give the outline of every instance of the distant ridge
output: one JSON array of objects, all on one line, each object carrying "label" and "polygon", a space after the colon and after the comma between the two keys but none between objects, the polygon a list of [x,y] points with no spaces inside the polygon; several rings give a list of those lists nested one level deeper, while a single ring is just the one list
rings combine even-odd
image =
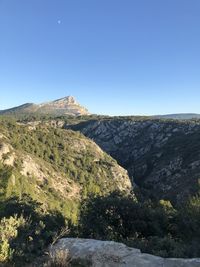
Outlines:
[{"label": "distant ridge", "polygon": [[178,114],[174,114],[158,115],[152,116],[153,118],[168,119],[183,120],[196,119],[200,119],[200,114],[192,113],[176,113]]},{"label": "distant ridge", "polygon": [[87,109],[79,104],[75,99],[73,96],[68,96],[63,98],[62,98],[49,102],[38,104],[39,105],[32,103],[27,103],[19,106],[4,110],[0,111],[0,114],[10,115],[15,114],[37,113],[45,114],[62,115],[72,115],[76,116],[81,115],[89,115],[89,113]]},{"label": "distant ridge", "polygon": [[[0,115],[29,114],[35,113],[42,114],[48,114],[57,116],[64,115],[70,115],[74,116],[85,115],[90,115],[89,111],[84,107],[79,104],[73,96],[65,96],[67,97],[60,98],[52,101],[46,102],[40,104],[28,103],[23,104],[19,106],[3,110],[0,110]],[[146,116],[150,119],[166,119],[183,120],[200,119],[200,114],[194,113],[177,113],[173,114],[169,114],[159,115]],[[137,117],[139,116],[136,116],[132,115],[132,116]]]}]

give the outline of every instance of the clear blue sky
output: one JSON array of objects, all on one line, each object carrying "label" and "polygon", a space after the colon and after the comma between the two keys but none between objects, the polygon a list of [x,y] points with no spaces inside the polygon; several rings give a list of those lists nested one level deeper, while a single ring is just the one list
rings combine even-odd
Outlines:
[{"label": "clear blue sky", "polygon": [[68,95],[74,96],[93,113],[114,114],[158,114],[182,112],[200,112],[200,0],[194,0],[39,0],[0,0],[0,110],[27,102],[33,102],[38,103],[59,98]]}]

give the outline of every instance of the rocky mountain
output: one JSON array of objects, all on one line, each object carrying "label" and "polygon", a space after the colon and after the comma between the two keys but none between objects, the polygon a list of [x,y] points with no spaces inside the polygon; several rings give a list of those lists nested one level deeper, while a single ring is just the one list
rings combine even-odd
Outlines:
[{"label": "rocky mountain", "polygon": [[[30,114],[34,113],[41,114],[53,115],[57,116],[62,115],[90,115],[90,114],[86,108],[82,106],[77,102],[73,96],[68,96],[50,102],[40,103],[42,104],[26,103],[24,104],[19,106],[4,110],[0,110],[0,114],[13,115],[26,114]],[[198,119],[200,118],[200,114],[192,113],[179,113],[175,114],[157,115],[152,116],[148,116],[149,118],[154,119],[163,119],[184,120]]]},{"label": "rocky mountain", "polygon": [[200,179],[200,121],[177,121],[135,118],[105,118],[81,122],[74,125],[67,125],[64,127],[80,131],[86,136],[93,140],[105,151],[118,161],[120,165],[127,169],[132,180],[132,182],[137,184],[145,193],[145,195],[149,195],[158,199],[169,199],[176,202],[186,199],[190,194],[195,195],[199,189]]},{"label": "rocky mountain", "polygon": [[43,125],[32,128],[28,126],[18,125],[14,122],[2,119],[0,125],[0,200],[16,196],[20,198],[25,194],[29,195],[33,199],[38,201],[44,204],[44,208],[59,210],[66,216],[75,219],[77,211],[77,207],[80,199],[87,197],[90,193],[103,195],[113,191],[118,190],[129,193],[132,187],[126,170],[119,166],[116,161],[100,149],[100,147],[90,140],[79,133],[54,128]]},{"label": "rocky mountain", "polygon": [[43,114],[64,115],[89,115],[89,113],[87,109],[83,107],[76,101],[74,97],[70,96],[68,96],[63,98],[50,102],[43,103],[38,105],[36,104],[30,103],[24,104],[20,106],[5,110],[1,111],[0,110],[0,114],[25,114],[36,113]]}]

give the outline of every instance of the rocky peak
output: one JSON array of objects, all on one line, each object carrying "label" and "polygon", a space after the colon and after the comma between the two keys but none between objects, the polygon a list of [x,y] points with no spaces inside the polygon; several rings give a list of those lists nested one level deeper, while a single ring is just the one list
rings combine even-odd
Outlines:
[{"label": "rocky peak", "polygon": [[71,115],[88,115],[89,113],[87,109],[83,107],[77,102],[73,96],[69,96],[62,98],[49,102],[40,104],[38,109],[36,110],[43,113],[56,113],[60,115],[66,114]]},{"label": "rocky peak", "polygon": [[80,105],[78,103],[73,96],[66,96],[68,97],[61,98],[54,101],[53,102],[53,103],[60,104],[75,105]]}]

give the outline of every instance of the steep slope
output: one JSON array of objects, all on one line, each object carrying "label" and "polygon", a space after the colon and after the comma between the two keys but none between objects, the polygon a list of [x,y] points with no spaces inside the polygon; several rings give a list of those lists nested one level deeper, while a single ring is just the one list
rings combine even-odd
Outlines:
[{"label": "steep slope", "polygon": [[[8,198],[15,197],[22,199],[24,195],[29,195],[33,199],[43,203],[43,208],[46,210],[57,210],[62,211],[65,216],[75,219],[76,215],[76,211],[81,189],[78,183],[76,183],[71,179],[62,173],[56,172],[51,165],[44,161],[23,151],[24,152],[15,149],[4,140],[0,139],[0,185],[1,189],[0,200],[4,200]],[[74,218],[72,218],[73,212],[74,210]]]},{"label": "steep slope", "polygon": [[103,195],[116,190],[124,191],[128,193],[131,189],[131,184],[126,171],[114,160],[100,149],[95,143],[78,133],[58,129],[54,129],[45,125],[41,125],[33,129],[27,126],[22,126],[18,125],[14,122],[9,122],[2,120],[0,124],[0,186],[1,184],[0,196],[1,200],[10,197],[17,196],[22,198],[24,194],[28,194],[34,199],[44,204],[45,208],[55,209],[59,210],[68,217],[76,217],[77,207],[79,200],[91,193]]},{"label": "steep slope", "polygon": [[60,115],[87,115],[89,114],[88,110],[80,105],[72,96],[68,96],[51,102],[40,104],[38,107],[37,112],[42,113],[52,114],[52,113]]},{"label": "steep slope", "polygon": [[38,105],[30,103],[25,104],[20,106],[5,110],[1,111],[0,110],[0,114],[8,115],[17,114],[25,114],[36,113],[43,114],[64,115],[88,115],[89,113],[87,109],[83,107],[71,96],[68,96],[51,102],[43,103]]},{"label": "steep slope", "polygon": [[200,166],[200,121],[174,121],[143,119],[110,118],[110,119],[95,120],[82,122],[73,126],[67,126],[65,127],[80,131],[88,137],[92,139],[105,151],[117,160],[129,173],[132,178],[142,189],[146,191],[145,193],[160,199],[165,198],[177,201],[186,199],[189,194],[195,194],[199,188]]}]

